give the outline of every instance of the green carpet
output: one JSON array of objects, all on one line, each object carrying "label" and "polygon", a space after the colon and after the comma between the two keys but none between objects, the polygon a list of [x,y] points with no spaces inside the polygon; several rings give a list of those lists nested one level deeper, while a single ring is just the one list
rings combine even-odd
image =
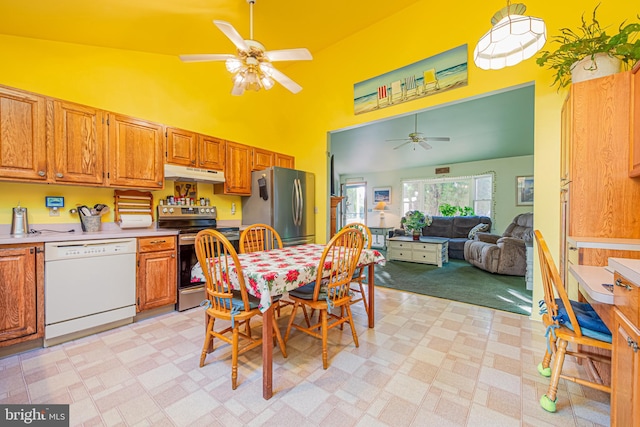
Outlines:
[{"label": "green carpet", "polygon": [[375,270],[375,285],[379,286],[487,307],[524,315],[531,315],[532,291],[526,290],[525,277],[492,274],[475,267],[463,260],[452,259],[441,268],[431,265],[399,261],[387,261],[385,266],[376,265]]}]

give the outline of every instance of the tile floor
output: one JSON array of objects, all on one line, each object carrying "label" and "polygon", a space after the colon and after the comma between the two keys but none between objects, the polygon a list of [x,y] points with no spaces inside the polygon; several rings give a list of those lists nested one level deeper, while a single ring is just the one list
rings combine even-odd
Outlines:
[{"label": "tile floor", "polygon": [[[380,288],[376,292],[376,329],[368,329],[361,305],[353,306],[361,347],[354,348],[349,329],[329,331],[329,370],[322,370],[320,341],[294,330],[288,344],[289,357],[285,360],[276,349],[274,355],[274,397],[267,401],[262,398],[261,349],[256,349],[240,357],[238,389],[231,391],[229,350],[225,345],[209,355],[203,368],[198,367],[204,327],[201,309],[167,314],[71,342],[0,359],[0,403],[69,403],[72,425],[145,426],[323,426],[588,426],[609,425],[609,395],[561,380],[557,413],[551,415],[540,408],[537,400],[546,390],[548,380],[539,376],[535,368],[545,349],[542,325],[523,316],[424,296]],[[583,369],[568,358],[565,369]],[[283,331],[287,321],[283,317],[278,323]],[[261,332],[258,321],[254,330]]]}]

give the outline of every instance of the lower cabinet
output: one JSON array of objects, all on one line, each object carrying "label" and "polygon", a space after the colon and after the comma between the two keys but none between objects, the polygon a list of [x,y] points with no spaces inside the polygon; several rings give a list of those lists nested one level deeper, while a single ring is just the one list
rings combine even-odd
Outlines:
[{"label": "lower cabinet", "polygon": [[42,244],[32,244],[30,245],[6,245],[0,246],[0,347],[3,347],[43,337],[44,331],[44,249]]},{"label": "lower cabinet", "polygon": [[611,419],[611,426],[640,427],[640,331],[620,310],[615,309],[613,339],[612,372]]},{"label": "lower cabinet", "polygon": [[430,243],[418,241],[414,241],[410,238],[396,238],[389,239],[388,244],[388,260],[396,260],[405,261],[442,266],[442,264],[448,262],[448,241],[443,239],[443,242],[434,243]]},{"label": "lower cabinet", "polygon": [[137,312],[177,303],[177,267],[176,236],[162,236],[160,237],[152,237],[138,238],[137,308]]}]

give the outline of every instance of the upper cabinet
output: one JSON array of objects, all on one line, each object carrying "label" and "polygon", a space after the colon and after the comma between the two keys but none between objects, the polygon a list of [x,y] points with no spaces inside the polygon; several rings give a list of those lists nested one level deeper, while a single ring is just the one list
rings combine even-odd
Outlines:
[{"label": "upper cabinet", "polygon": [[630,166],[629,176],[634,177],[640,177],[640,61],[634,67],[632,73],[632,87],[631,94],[632,98],[631,105],[632,112],[631,125],[631,137]]},{"label": "upper cabinet", "polygon": [[141,188],[162,188],[164,176],[163,147],[163,129],[161,125],[117,114],[109,114],[109,185],[118,187]]},{"label": "upper cabinet", "polygon": [[189,131],[173,128],[167,128],[166,133],[166,162],[172,164],[195,167],[205,169],[224,170],[225,141],[221,139],[204,135]]},{"label": "upper cabinet", "polygon": [[253,148],[252,153],[252,170],[263,170],[269,167],[274,166],[289,168],[294,169],[294,158],[295,157],[258,148]]},{"label": "upper cabinet", "polygon": [[166,147],[166,151],[167,163],[186,166],[196,166],[197,148],[198,141],[196,133],[180,129],[172,128],[166,128],[166,135],[167,140]]},{"label": "upper cabinet", "polygon": [[205,169],[222,170],[224,169],[225,161],[225,141],[221,139],[204,135],[198,135],[198,166]]},{"label": "upper cabinet", "polygon": [[38,181],[47,181],[46,127],[46,103],[45,98],[31,93],[0,86],[0,178],[11,180]]},{"label": "upper cabinet", "polygon": [[270,151],[258,148],[252,148],[252,170],[263,170],[269,167],[274,166],[275,162],[275,152]]},{"label": "upper cabinet", "polygon": [[293,169],[295,168],[295,161],[293,156],[285,155],[286,154],[275,153],[275,166]]},{"label": "upper cabinet", "polygon": [[48,127],[49,153],[49,178],[57,183],[92,184],[104,184],[106,180],[105,167],[106,145],[107,140],[105,112],[94,108],[58,100],[50,100],[47,107],[48,122],[54,125]]},{"label": "upper cabinet", "polygon": [[252,153],[252,147],[230,141],[226,141],[225,160],[225,182],[222,184],[215,184],[214,188],[216,192],[222,192],[223,194],[242,195],[251,195],[251,175]]}]

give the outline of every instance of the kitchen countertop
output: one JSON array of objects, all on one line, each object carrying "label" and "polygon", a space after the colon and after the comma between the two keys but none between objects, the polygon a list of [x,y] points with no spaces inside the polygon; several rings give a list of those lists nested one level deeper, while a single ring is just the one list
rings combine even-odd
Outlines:
[{"label": "kitchen countertop", "polygon": [[177,235],[179,230],[169,229],[157,229],[154,223],[151,227],[143,228],[138,228],[122,229],[116,224],[112,222],[103,222],[101,225],[101,231],[95,232],[83,232],[79,223],[63,224],[37,224],[29,227],[33,230],[43,230],[39,233],[32,233],[18,237],[10,235],[10,226],[6,225],[0,225],[0,245],[13,244],[21,244],[55,242],[64,241],[87,240],[122,238],[142,237],[166,235]]},{"label": "kitchen countertop", "polygon": [[612,249],[613,250],[627,250],[636,251],[640,250],[640,239],[610,238],[580,237],[568,236],[567,240],[569,243],[578,248]]},{"label": "kitchen countertop", "polygon": [[618,258],[609,258],[608,265],[623,276],[629,280],[637,284],[640,284],[640,260],[636,259]]}]

